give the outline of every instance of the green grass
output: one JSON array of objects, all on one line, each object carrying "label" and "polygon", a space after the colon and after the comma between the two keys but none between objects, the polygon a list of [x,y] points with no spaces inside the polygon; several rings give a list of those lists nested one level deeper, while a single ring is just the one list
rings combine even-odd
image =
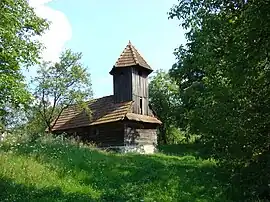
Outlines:
[{"label": "green grass", "polygon": [[220,201],[224,202],[228,201],[224,193],[225,182],[223,181],[224,177],[219,169],[213,160],[204,160],[191,153],[183,155],[168,155],[160,153],[153,155],[117,154],[97,150],[84,147],[79,147],[73,144],[63,143],[56,141],[42,141],[31,143],[25,142],[11,147],[10,145],[2,145],[0,153],[0,201],[118,201],[198,201]]}]

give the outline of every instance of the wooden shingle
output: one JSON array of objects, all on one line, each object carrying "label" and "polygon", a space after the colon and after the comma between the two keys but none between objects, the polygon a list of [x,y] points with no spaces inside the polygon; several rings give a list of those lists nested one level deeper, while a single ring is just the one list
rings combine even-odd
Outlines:
[{"label": "wooden shingle", "polygon": [[91,111],[90,116],[81,109],[76,106],[71,106],[64,110],[61,114],[59,118],[51,131],[56,131],[82,127],[101,124],[119,121],[126,119],[131,120],[143,122],[154,123],[159,124],[161,123],[157,118],[149,116],[138,115],[131,112],[133,101],[124,102],[118,103],[114,103],[114,98],[112,94],[111,96],[107,96],[89,101],[89,107]]},{"label": "wooden shingle", "polygon": [[132,113],[127,113],[125,117],[129,120],[140,122],[153,123],[157,124],[161,124],[163,123],[154,116],[148,116]]},{"label": "wooden shingle", "polygon": [[116,62],[113,68],[113,69],[116,68],[131,66],[133,66],[138,65],[147,69],[151,71],[152,71],[152,69],[140,54],[137,50],[131,43],[130,40],[128,44]]},{"label": "wooden shingle", "polygon": [[132,101],[119,103],[114,103],[113,96],[107,96],[89,101],[89,107],[91,111],[90,116],[81,109],[75,106],[71,106],[64,110],[57,121],[54,127],[53,126],[53,131],[58,130],[63,130],[67,129],[87,126],[105,123],[117,121],[122,120],[127,112],[129,111]]}]

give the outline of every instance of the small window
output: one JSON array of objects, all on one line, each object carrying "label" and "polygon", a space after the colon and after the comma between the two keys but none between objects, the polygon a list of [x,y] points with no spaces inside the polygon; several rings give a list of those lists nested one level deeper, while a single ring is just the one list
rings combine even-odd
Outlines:
[{"label": "small window", "polygon": [[142,71],[138,71],[138,75],[141,76],[142,76]]},{"label": "small window", "polygon": [[141,96],[140,99],[140,114],[143,114],[143,100]]},{"label": "small window", "polygon": [[122,72],[120,72],[120,75],[123,76],[125,74]]}]

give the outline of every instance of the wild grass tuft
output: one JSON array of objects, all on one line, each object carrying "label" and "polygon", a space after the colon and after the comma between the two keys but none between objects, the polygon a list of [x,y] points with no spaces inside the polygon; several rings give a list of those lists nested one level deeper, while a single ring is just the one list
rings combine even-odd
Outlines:
[{"label": "wild grass tuft", "polygon": [[0,160],[0,201],[118,201],[199,201],[228,201],[223,191],[224,185],[220,171],[213,160],[205,160],[191,153],[180,156],[160,153],[154,155],[122,154],[111,153],[99,150],[95,148],[84,145],[80,145],[75,142],[64,141],[60,138],[56,139],[49,136],[45,138],[39,138],[35,140],[30,140],[26,137],[17,137],[1,143]]}]

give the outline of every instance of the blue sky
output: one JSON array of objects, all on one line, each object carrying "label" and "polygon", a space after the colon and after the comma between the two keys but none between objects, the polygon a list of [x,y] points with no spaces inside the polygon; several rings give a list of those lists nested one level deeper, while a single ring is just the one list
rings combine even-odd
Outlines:
[{"label": "blue sky", "polygon": [[[112,94],[113,87],[112,84],[112,76],[108,73],[129,41],[134,45],[153,69],[170,69],[175,60],[172,50],[185,42],[183,29],[178,26],[179,22],[175,20],[168,20],[167,13],[173,4],[177,3],[177,0],[125,0],[116,0],[112,1],[104,0],[82,0],[78,1],[70,0],[34,0],[42,2],[38,7],[37,12],[42,14],[41,16],[56,22],[52,28],[50,35],[48,35],[45,41],[51,49],[47,52],[54,56],[59,54],[59,50],[56,54],[52,51],[70,47],[74,51],[83,52],[83,63],[88,69],[91,74],[92,83],[93,85],[94,97],[99,97]],[[61,45],[56,48],[58,42],[61,41]]]}]

